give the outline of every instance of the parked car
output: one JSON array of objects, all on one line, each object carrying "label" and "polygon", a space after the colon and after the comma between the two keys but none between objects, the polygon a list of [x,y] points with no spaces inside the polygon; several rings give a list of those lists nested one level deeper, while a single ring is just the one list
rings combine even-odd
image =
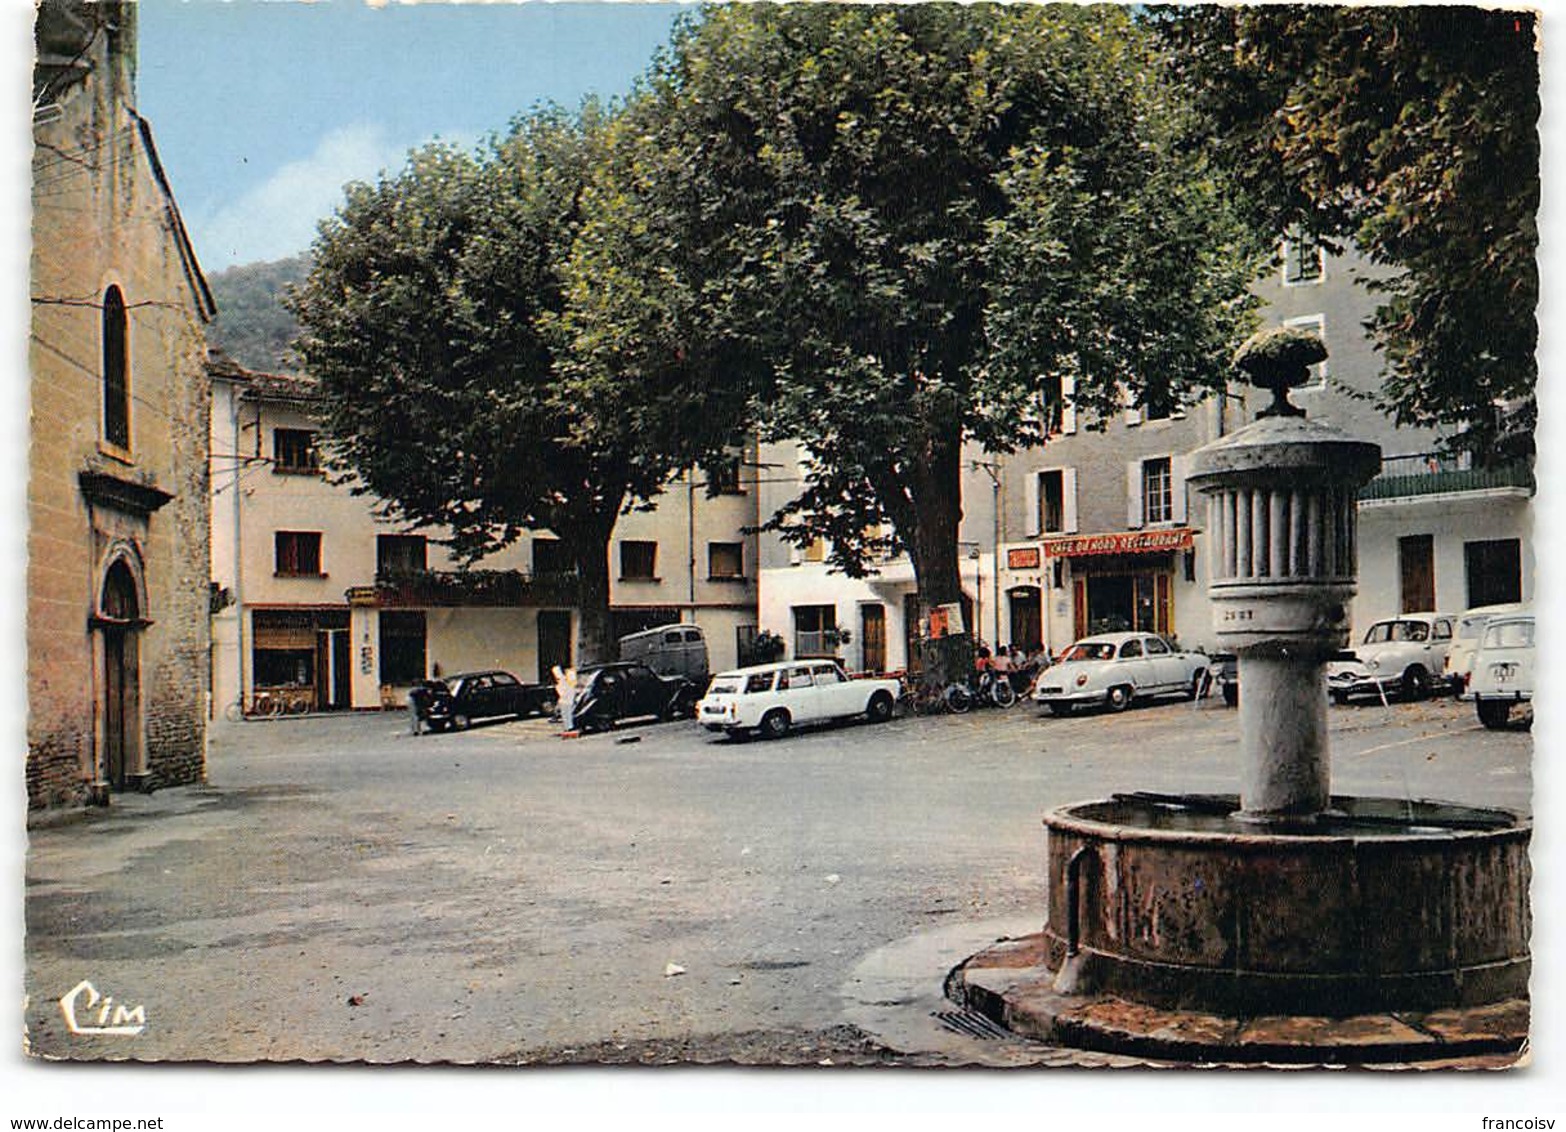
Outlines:
[{"label": "parked car", "polygon": [[1443,678],[1460,699],[1467,700],[1473,698],[1468,689],[1474,655],[1484,634],[1486,624],[1490,618],[1500,614],[1523,612],[1527,609],[1521,602],[1471,608],[1460,615],[1455,623],[1453,639],[1442,670]]},{"label": "parked car", "polygon": [[451,675],[440,680],[428,680],[422,686],[427,694],[420,715],[432,730],[463,730],[477,720],[506,717],[520,717],[551,713],[557,700],[554,689],[548,685],[524,683],[504,670],[488,670]]},{"label": "parked car", "polygon": [[1512,706],[1531,701],[1534,681],[1534,615],[1530,612],[1493,615],[1486,625],[1480,646],[1474,656],[1469,686],[1480,722],[1488,729],[1497,729],[1507,726]]},{"label": "parked car", "polygon": [[1212,661],[1200,652],[1177,650],[1159,635],[1137,632],[1122,632],[1099,635],[1079,640],[1037,678],[1033,699],[1057,716],[1066,716],[1081,704],[1102,704],[1114,711],[1124,711],[1135,699],[1178,694],[1194,700],[1208,683]]},{"label": "parked car", "polygon": [[1436,687],[1451,645],[1456,618],[1449,614],[1422,612],[1377,621],[1368,628],[1361,643],[1349,655],[1329,663],[1327,677],[1328,692],[1334,702],[1342,705],[1355,696],[1395,694],[1404,699],[1420,699]]},{"label": "parked car", "polygon": [[649,717],[667,721],[691,716],[701,692],[701,685],[682,677],[660,675],[643,663],[622,661],[583,668],[578,674],[578,689],[574,700],[572,726],[583,731],[610,729],[621,720]]},{"label": "parked car", "polygon": [[742,668],[718,674],[697,707],[698,719],[707,730],[739,736],[756,731],[769,739],[785,736],[793,726],[861,716],[878,723],[891,719],[900,690],[899,680],[882,678],[850,679],[840,664],[832,660],[795,660]]}]

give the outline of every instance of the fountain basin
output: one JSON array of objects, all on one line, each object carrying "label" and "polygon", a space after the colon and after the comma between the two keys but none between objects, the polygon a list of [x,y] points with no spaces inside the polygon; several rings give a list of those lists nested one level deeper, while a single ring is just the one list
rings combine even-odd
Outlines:
[{"label": "fountain basin", "polygon": [[1294,824],[1259,826],[1238,816],[1239,796],[1129,794],[1062,807],[1044,818],[1049,831],[1048,919],[1043,940],[1058,991],[1075,994],[1108,994],[1154,1006],[1238,1015],[1295,1014],[1340,1017],[1379,1011],[1464,1007],[1526,997],[1529,969],[1529,823],[1510,812],[1444,803],[1333,796],[1328,812]]}]

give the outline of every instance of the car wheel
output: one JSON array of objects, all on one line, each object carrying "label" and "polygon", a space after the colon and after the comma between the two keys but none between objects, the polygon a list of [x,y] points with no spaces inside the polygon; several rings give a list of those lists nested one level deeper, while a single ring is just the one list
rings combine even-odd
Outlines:
[{"label": "car wheel", "polygon": [[1109,689],[1105,701],[1109,710],[1115,712],[1123,712],[1130,707],[1133,697],[1133,691],[1130,686],[1120,685]]},{"label": "car wheel", "polygon": [[881,723],[890,720],[893,715],[895,704],[891,696],[882,690],[871,697],[865,713],[868,720],[874,723]]},{"label": "car wheel", "polygon": [[1491,700],[1476,700],[1476,708],[1478,719],[1485,728],[1494,730],[1506,728],[1510,714],[1510,705],[1507,701]]},{"label": "car wheel", "polygon": [[468,729],[471,725],[471,721],[467,715],[460,713],[456,713],[451,718],[451,725],[453,730],[460,731]]},{"label": "car wheel", "polygon": [[791,727],[791,719],[788,712],[783,709],[775,709],[770,711],[762,718],[759,730],[763,737],[769,739],[779,739],[787,735]]},{"label": "car wheel", "polygon": [[1065,702],[1050,702],[1045,705],[1050,714],[1055,717],[1060,718],[1068,717],[1073,714],[1073,705]]},{"label": "car wheel", "polygon": [[1412,665],[1402,674],[1400,689],[1402,697],[1407,700],[1420,700],[1425,698],[1429,691],[1429,676],[1425,668],[1420,665]]}]

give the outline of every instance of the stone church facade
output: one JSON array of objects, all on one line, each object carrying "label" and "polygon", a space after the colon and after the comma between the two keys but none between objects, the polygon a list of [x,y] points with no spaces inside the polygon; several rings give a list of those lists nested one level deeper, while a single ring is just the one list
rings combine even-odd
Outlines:
[{"label": "stone church facade", "polygon": [[204,370],[204,329],[215,310],[146,122],[135,110],[135,4],[45,1],[38,13],[34,83],[33,229],[27,592],[28,718],[27,790],[30,808],[106,800],[116,792],[200,781],[204,777],[209,657],[208,385]]}]

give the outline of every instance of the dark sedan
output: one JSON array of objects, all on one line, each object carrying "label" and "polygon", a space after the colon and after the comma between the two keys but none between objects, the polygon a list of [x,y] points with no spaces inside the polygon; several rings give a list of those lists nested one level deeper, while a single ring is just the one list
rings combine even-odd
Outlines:
[{"label": "dark sedan", "polygon": [[547,714],[553,710],[556,700],[554,689],[546,685],[523,683],[510,673],[501,669],[457,674],[426,683],[426,687],[434,686],[424,717],[433,730],[463,730],[477,720],[508,717],[522,717]]},{"label": "dark sedan", "polygon": [[703,686],[682,677],[659,675],[644,664],[633,662],[618,662],[583,669],[579,675],[579,687],[575,698],[572,726],[580,730],[587,731],[609,729],[619,720],[650,716],[662,720],[693,717],[695,705],[704,690]]}]

